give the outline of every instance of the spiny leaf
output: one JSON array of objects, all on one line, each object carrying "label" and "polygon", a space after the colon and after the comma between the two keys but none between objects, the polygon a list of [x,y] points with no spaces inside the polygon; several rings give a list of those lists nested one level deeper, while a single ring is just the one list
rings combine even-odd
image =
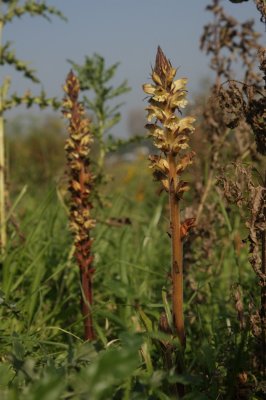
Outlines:
[{"label": "spiny leaf", "polygon": [[10,51],[9,48],[11,43],[7,42],[1,49],[0,64],[3,65],[8,64],[14,66],[16,70],[22,72],[26,78],[27,78],[36,83],[39,83],[39,79],[36,77],[35,72],[34,70],[28,68],[27,63],[26,63],[22,61],[17,58],[14,51]]},{"label": "spiny leaf", "polygon": [[59,9],[47,5],[45,1],[43,1],[40,3],[31,0],[27,0],[23,6],[18,6],[18,1],[12,1],[2,18],[3,23],[11,22],[15,17],[19,18],[26,14],[30,14],[32,16],[40,16],[50,21],[49,15],[54,15],[66,21],[67,19],[62,13]]}]

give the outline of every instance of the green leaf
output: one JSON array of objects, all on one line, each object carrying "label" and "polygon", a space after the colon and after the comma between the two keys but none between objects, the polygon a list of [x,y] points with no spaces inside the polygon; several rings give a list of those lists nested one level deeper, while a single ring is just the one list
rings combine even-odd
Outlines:
[{"label": "green leaf", "polygon": [[18,361],[23,361],[25,356],[25,352],[24,347],[20,341],[19,337],[15,334],[14,333],[13,340],[13,352]]},{"label": "green leaf", "polygon": [[147,332],[151,332],[153,331],[153,327],[151,319],[147,316],[141,308],[140,307],[137,311],[142,322]]},{"label": "green leaf", "polygon": [[63,392],[66,385],[66,380],[64,376],[57,370],[53,368],[46,370],[44,375],[41,379],[36,382],[31,386],[30,391],[27,395],[27,400],[56,400],[60,399],[61,395]]},{"label": "green leaf", "polygon": [[179,374],[172,378],[175,378],[170,381],[180,383],[186,386],[188,385],[199,386],[201,383],[202,385],[202,378],[198,376],[186,374]]},{"label": "green leaf", "polygon": [[1,365],[0,363],[0,388],[4,386],[7,386],[12,379],[14,378],[15,374],[15,373],[12,369],[10,365],[2,363]]},{"label": "green leaf", "polygon": [[0,48],[1,53],[0,60],[0,65],[3,65],[8,64],[14,66],[14,68],[18,71],[23,73],[25,77],[31,80],[32,82],[39,83],[39,79],[36,77],[35,72],[33,69],[28,68],[27,63],[17,58],[17,57],[14,50],[13,51],[9,50],[11,43],[7,42],[4,46]]},{"label": "green leaf", "polygon": [[82,387],[83,391],[94,400],[106,400],[113,392],[115,386],[121,384],[131,376],[138,367],[140,363],[139,348],[141,341],[140,337],[136,335],[124,335],[122,338],[123,347],[109,348],[100,354],[97,360],[93,362],[90,366],[81,371],[80,377],[83,382]]}]

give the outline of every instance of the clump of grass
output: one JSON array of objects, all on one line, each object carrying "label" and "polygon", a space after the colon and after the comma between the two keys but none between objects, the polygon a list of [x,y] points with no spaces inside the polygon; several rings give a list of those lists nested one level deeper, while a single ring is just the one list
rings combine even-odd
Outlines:
[{"label": "clump of grass", "polygon": [[[183,311],[183,269],[182,238],[194,223],[194,219],[187,220],[182,224],[180,218],[180,202],[184,194],[189,188],[188,183],[182,180],[181,176],[185,169],[190,165],[195,154],[193,151],[185,152],[189,147],[188,143],[190,134],[194,131],[193,123],[195,119],[189,116],[182,118],[175,112],[181,114],[180,109],[185,107],[187,103],[186,96],[187,93],[186,88],[187,79],[185,78],[174,80],[177,69],[173,68],[170,62],[165,56],[160,47],[158,48],[155,65],[151,75],[154,84],[143,84],[143,90],[150,96],[149,105],[147,108],[148,114],[147,118],[149,122],[146,127],[153,138],[155,147],[160,151],[160,155],[156,155],[150,156],[151,166],[155,178],[161,182],[164,190],[168,193],[169,197],[171,241],[172,245],[172,303],[173,325],[182,347],[185,348],[185,333]],[[152,119],[156,122],[151,123]]]},{"label": "clump of grass", "polygon": [[67,77],[64,89],[66,94],[63,104],[63,114],[69,121],[68,131],[69,135],[66,142],[65,148],[67,156],[67,161],[69,169],[70,214],[70,228],[74,235],[75,255],[80,271],[80,278],[82,290],[81,308],[84,320],[84,334],[85,340],[91,340],[95,338],[93,326],[91,310],[92,300],[92,278],[94,270],[92,267],[93,257],[91,249],[92,245],[92,239],[90,235],[90,231],[95,225],[95,221],[91,215],[92,204],[90,198],[90,194],[93,187],[93,183],[94,177],[90,170],[90,162],[89,158],[91,147],[93,141],[90,124],[90,120],[84,116],[84,109],[82,104],[78,101],[78,97],[80,89],[79,81],[71,70]]}]

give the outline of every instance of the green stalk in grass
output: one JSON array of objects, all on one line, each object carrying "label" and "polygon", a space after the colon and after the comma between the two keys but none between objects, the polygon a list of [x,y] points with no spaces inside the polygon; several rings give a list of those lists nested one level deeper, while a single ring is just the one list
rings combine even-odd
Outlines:
[{"label": "green stalk in grass", "polygon": [[[6,219],[5,198],[5,153],[4,148],[5,144],[4,137],[4,118],[2,108],[3,108],[4,86],[0,90],[0,246],[2,254],[6,244],[6,228],[5,223]],[[3,27],[0,22],[0,33]]]},{"label": "green stalk in grass", "polygon": [[92,242],[90,235],[91,229],[95,226],[95,222],[91,215],[92,204],[90,200],[90,195],[93,185],[93,176],[90,170],[90,162],[89,158],[91,147],[93,140],[91,130],[90,120],[84,116],[84,109],[82,104],[78,100],[80,89],[79,81],[72,71],[68,74],[64,88],[66,94],[63,104],[63,113],[69,122],[68,130],[69,136],[66,142],[65,148],[69,170],[70,214],[70,228],[74,235],[75,251],[75,255],[80,271],[80,278],[82,291],[81,308],[84,320],[84,336],[85,340],[93,340],[95,336],[94,334],[91,310],[92,301],[92,277],[94,271],[92,267],[93,258],[91,250]]},{"label": "green stalk in grass", "polygon": [[[192,163],[192,159],[195,154],[193,151],[187,153],[189,136],[194,130],[193,124],[195,119],[189,116],[181,118],[177,115],[176,110],[180,113],[180,109],[185,107],[187,103],[186,96],[186,78],[175,80],[176,70],[167,59],[159,46],[158,48],[155,65],[151,75],[153,84],[147,84],[143,85],[143,91],[150,96],[149,105],[147,108],[148,114],[147,118],[149,122],[146,127],[153,138],[155,147],[160,150],[160,155],[154,155],[150,157],[151,165],[155,178],[161,182],[169,197],[171,238],[172,254],[172,304],[173,324],[182,348],[185,348],[185,333],[183,311],[183,269],[182,238],[194,223],[193,219],[187,220],[182,224],[180,218],[180,203],[184,193],[189,189],[188,183],[181,179],[181,175],[188,165]],[[152,119],[156,122],[151,123]]]}]

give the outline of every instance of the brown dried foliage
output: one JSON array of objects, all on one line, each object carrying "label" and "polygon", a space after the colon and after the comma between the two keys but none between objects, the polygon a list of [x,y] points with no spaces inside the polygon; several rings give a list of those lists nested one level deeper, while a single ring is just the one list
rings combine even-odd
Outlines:
[{"label": "brown dried foliage", "polygon": [[[253,88],[254,93],[260,89],[261,77],[255,69],[258,53],[261,49],[258,40],[260,36],[254,29],[254,21],[248,21],[241,24],[235,19],[225,13],[220,0],[213,0],[211,5],[206,8],[214,15],[214,21],[204,27],[204,32],[201,38],[201,49],[212,56],[210,66],[216,73],[216,78],[215,83],[212,89],[210,99],[203,112],[205,126],[203,127],[206,131],[208,135],[208,142],[212,144],[210,153],[212,160],[212,167],[218,166],[221,150],[225,153],[225,146],[230,148],[232,154],[232,143],[234,146],[234,158],[239,158],[246,157],[249,153],[254,158],[254,151],[252,143],[249,137],[249,128],[247,124],[243,124],[243,112],[247,111],[248,115],[245,121],[254,119],[255,111],[249,112],[252,108],[244,109],[245,101],[241,93],[242,89],[236,89],[237,85],[235,79],[234,66],[234,62],[242,62],[244,73],[242,79],[246,88]],[[232,90],[226,94],[221,80],[225,80],[230,82],[230,89],[234,88],[234,92],[232,96]],[[239,125],[239,129],[235,129],[235,141],[229,143],[226,139],[230,133],[230,129],[234,128],[238,128]],[[260,111],[256,111],[257,118],[253,121],[253,127],[259,130],[259,122],[262,108],[260,107]],[[254,99],[250,89],[249,94],[250,98]],[[230,104],[231,99],[231,106],[226,108],[224,104]],[[222,113],[219,106],[219,102],[222,106]],[[260,138],[263,136],[256,135]]]},{"label": "brown dried foliage", "polygon": [[[229,204],[235,204],[238,208],[249,234],[243,241],[249,243],[249,261],[257,277],[258,284],[261,288],[261,302],[260,311],[255,308],[254,303],[250,308],[250,326],[253,334],[261,339],[261,350],[258,351],[257,357],[259,360],[264,353],[265,356],[266,346],[265,340],[266,322],[266,271],[265,242],[266,220],[266,189],[264,180],[262,177],[256,182],[252,174],[252,167],[238,164],[233,164],[225,169],[219,179],[219,183]],[[265,374],[265,359],[262,359],[261,366],[262,374]],[[242,322],[240,321],[240,327]]]},{"label": "brown dried foliage", "polygon": [[[259,89],[255,86],[235,81],[230,80],[227,85],[227,87],[222,86],[219,91],[219,100],[221,109],[224,111],[226,125],[231,128],[235,128],[239,125],[240,121],[244,119],[250,126],[255,136],[257,151],[264,156],[266,153],[266,132],[265,128],[266,122],[266,97],[263,88]],[[266,49],[261,48],[259,52],[260,62],[260,68],[263,73],[264,82],[266,78]]]},{"label": "brown dried foliage", "polygon": [[255,0],[256,5],[258,10],[261,14],[261,22],[265,23],[266,25],[266,4],[265,0]]},{"label": "brown dried foliage", "polygon": [[225,168],[222,174],[219,178],[219,184],[222,188],[225,197],[230,204],[236,204],[238,207],[243,218],[246,219],[246,226],[249,231],[248,239],[250,244],[250,262],[258,278],[260,286],[265,286],[266,282],[266,275],[261,269],[262,260],[261,257],[261,237],[266,227],[266,219],[265,215],[266,201],[266,190],[263,182],[260,184],[255,184],[252,174],[252,169],[250,166],[244,167],[243,165],[234,163]]},{"label": "brown dried foliage", "polygon": [[214,14],[214,22],[204,26],[204,32],[201,38],[200,48],[208,54],[212,55],[210,67],[216,72],[217,76],[216,82],[219,86],[221,78],[226,79],[232,78],[232,64],[236,61],[242,61],[243,66],[245,66],[245,74],[243,79],[247,84],[257,82],[258,78],[253,69],[259,47],[257,40],[261,35],[254,30],[254,21],[247,21],[241,24],[234,18],[226,14],[221,4],[221,0],[213,0],[211,5],[207,6],[206,9]]},{"label": "brown dried foliage", "polygon": [[[210,202],[215,188],[216,176],[220,174],[220,170],[232,159],[240,161],[244,159],[258,163],[261,159],[257,153],[250,132],[250,127],[259,133],[260,137],[260,149],[265,136],[265,118],[262,111],[265,107],[260,75],[254,67],[260,55],[260,69],[265,77],[265,52],[257,42],[259,36],[254,30],[253,22],[240,24],[233,18],[226,15],[219,0],[213,0],[211,5],[206,8],[214,14],[214,22],[204,27],[204,31],[201,41],[201,49],[211,56],[211,67],[216,73],[216,79],[211,91],[211,97],[207,103],[197,110],[201,116],[198,136],[202,134],[205,139],[204,158],[211,159],[208,176],[204,180],[198,175],[195,194],[195,199],[199,205],[196,214],[196,227],[185,244],[185,270],[197,262],[198,257],[209,261],[209,267],[205,265],[207,273],[219,273],[222,264],[223,252],[220,253],[221,262],[213,250],[217,248],[216,244],[218,235],[222,234],[220,230],[224,223],[220,208],[215,201]],[[259,222],[265,202],[265,188],[258,211],[254,207],[255,193],[258,186],[265,187],[261,181],[259,186],[249,179],[249,187],[243,183],[245,175],[238,173],[233,184],[225,173],[223,185],[228,185],[227,193],[231,195],[233,201],[239,204],[242,217],[251,230],[248,239],[250,246],[250,262],[258,277],[258,282],[264,285],[265,273],[263,269],[263,260],[261,256],[263,232]],[[242,61],[244,69],[243,83],[239,84],[234,78],[234,61]],[[239,320],[240,328],[244,327],[245,322],[241,308],[239,293],[235,291],[235,304]],[[260,327],[265,326],[265,306],[257,314],[261,315],[259,323]],[[226,92],[222,83],[223,79],[228,81],[228,85],[233,92]],[[265,295],[262,288],[262,305],[265,304]],[[193,291],[193,287],[187,278],[187,283]],[[196,163],[199,163],[203,156],[199,156]],[[199,251],[192,250],[196,246],[200,247]],[[198,165],[197,170],[202,169],[202,165]],[[244,246],[239,235],[240,245]],[[236,259],[237,263],[237,248],[235,248]],[[195,216],[194,210],[189,216]],[[243,86],[246,90],[243,96]],[[217,266],[214,270],[212,264]],[[219,103],[223,106],[222,110]]]}]

